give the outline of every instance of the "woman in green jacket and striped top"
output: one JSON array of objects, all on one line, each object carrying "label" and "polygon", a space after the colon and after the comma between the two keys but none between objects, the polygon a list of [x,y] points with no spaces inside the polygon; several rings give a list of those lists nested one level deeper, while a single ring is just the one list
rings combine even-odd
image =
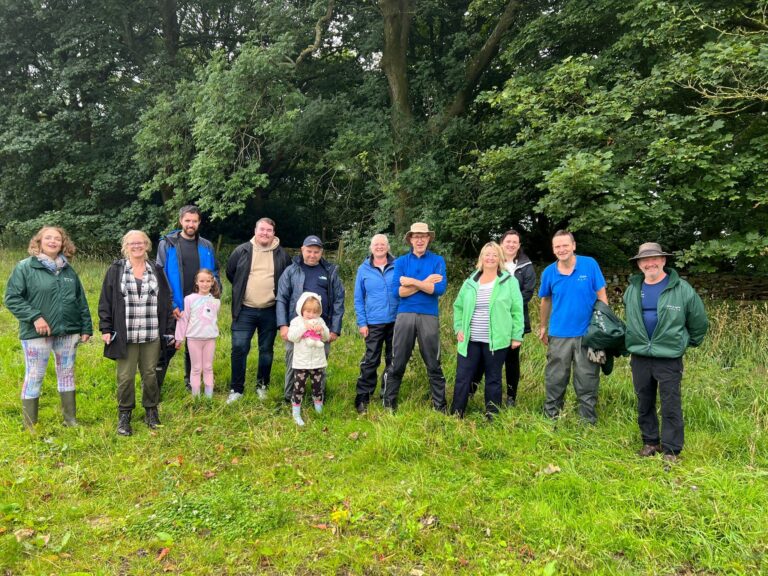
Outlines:
[{"label": "woman in green jacket and striped top", "polygon": [[471,381],[477,367],[482,363],[485,371],[485,414],[490,420],[502,404],[501,372],[508,350],[519,347],[523,337],[523,302],[518,282],[504,267],[504,252],[496,242],[489,242],[482,249],[474,272],[464,283],[454,303],[454,329],[457,339],[457,364],[454,396],[450,412],[463,417],[468,399]]}]

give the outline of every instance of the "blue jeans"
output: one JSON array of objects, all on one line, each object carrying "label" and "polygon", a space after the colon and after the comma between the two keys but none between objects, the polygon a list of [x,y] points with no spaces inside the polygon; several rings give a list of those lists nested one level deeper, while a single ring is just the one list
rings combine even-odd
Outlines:
[{"label": "blue jeans", "polygon": [[233,322],[231,327],[232,339],[231,362],[231,390],[242,394],[244,390],[247,360],[254,334],[258,331],[258,344],[259,354],[256,383],[260,387],[265,387],[269,384],[273,359],[273,349],[277,330],[275,306],[267,308],[252,308],[243,305],[237,317]]}]

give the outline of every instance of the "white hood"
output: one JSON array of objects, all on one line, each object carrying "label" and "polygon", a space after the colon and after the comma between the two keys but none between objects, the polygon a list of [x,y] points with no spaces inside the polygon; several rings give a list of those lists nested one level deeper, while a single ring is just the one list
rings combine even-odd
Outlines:
[{"label": "white hood", "polygon": [[312,292],[303,292],[300,296],[296,304],[295,311],[300,318],[302,315],[301,311],[304,303],[308,298],[312,297],[316,299],[320,302],[322,309],[322,299],[320,295],[316,293]]}]

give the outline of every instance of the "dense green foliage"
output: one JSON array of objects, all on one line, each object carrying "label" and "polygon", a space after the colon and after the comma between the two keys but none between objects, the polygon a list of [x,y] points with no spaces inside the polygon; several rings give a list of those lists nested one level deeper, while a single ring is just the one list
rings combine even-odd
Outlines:
[{"label": "dense green foliage", "polygon": [[[529,336],[524,341],[519,407],[504,412],[491,426],[484,422],[480,398],[473,399],[463,422],[429,410],[424,365],[414,360],[404,379],[401,410],[392,417],[376,406],[362,419],[353,409],[354,385],[364,346],[348,313],[341,340],[331,350],[327,409],[320,418],[308,410],[306,429],[297,430],[281,400],[282,348],[278,343],[269,400],[261,403],[254,393],[255,351],[251,358],[247,392],[239,404],[226,406],[230,344],[228,304],[222,308],[220,337],[215,360],[216,390],[212,403],[193,402],[183,388],[181,359],[173,361],[161,410],[163,427],[152,433],[141,423],[142,409],[135,410],[133,438],[116,436],[115,363],[102,358],[100,344],[79,347],[77,369],[80,428],[70,429],[61,426],[52,365],[44,383],[38,432],[34,437],[22,429],[19,392],[25,369],[15,321],[6,309],[0,310],[0,481],[0,565],[6,575],[47,574],[533,574],[553,576],[560,574],[758,574],[767,572],[768,505],[765,498],[768,461],[768,333],[752,329],[768,323],[767,305],[708,303],[712,327],[703,346],[688,353],[683,388],[687,443],[680,464],[666,468],[660,458],[641,459],[632,388],[626,359],[618,361],[615,373],[601,381],[599,424],[590,428],[578,422],[572,389],[568,392],[565,415],[555,426],[541,415],[544,347]],[[442,298],[443,361],[451,392],[456,361],[449,311],[458,283]],[[75,260],[94,312],[106,263]],[[18,254],[0,256],[0,277],[7,278]]]},{"label": "dense green foliage", "polygon": [[547,253],[551,232],[565,226],[579,232],[580,248],[624,257],[642,240],[659,239],[689,266],[765,273],[768,244],[766,182],[768,54],[766,0],[668,2],[657,0],[297,0],[257,3],[166,0],[129,2],[0,0],[0,189],[1,233],[23,237],[43,222],[63,223],[83,245],[114,242],[115,231],[140,226],[153,235],[172,224],[174,209],[187,202],[199,202],[211,220],[208,234],[243,239],[255,219],[267,213],[278,221],[284,243],[294,245],[309,231],[354,242],[377,230],[401,232],[412,219],[426,219],[436,227],[446,250],[467,256],[490,236],[512,226],[523,230],[532,253]]}]

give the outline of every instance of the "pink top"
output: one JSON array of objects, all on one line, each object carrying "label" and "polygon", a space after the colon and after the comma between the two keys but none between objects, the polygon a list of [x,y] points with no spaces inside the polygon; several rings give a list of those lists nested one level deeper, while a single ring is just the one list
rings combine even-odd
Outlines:
[{"label": "pink top", "polygon": [[217,317],[221,302],[209,294],[204,296],[197,293],[192,293],[184,298],[184,308],[181,318],[177,320],[175,336],[176,341],[182,341],[186,338],[195,339],[209,339],[218,337],[219,333],[217,322]]}]

